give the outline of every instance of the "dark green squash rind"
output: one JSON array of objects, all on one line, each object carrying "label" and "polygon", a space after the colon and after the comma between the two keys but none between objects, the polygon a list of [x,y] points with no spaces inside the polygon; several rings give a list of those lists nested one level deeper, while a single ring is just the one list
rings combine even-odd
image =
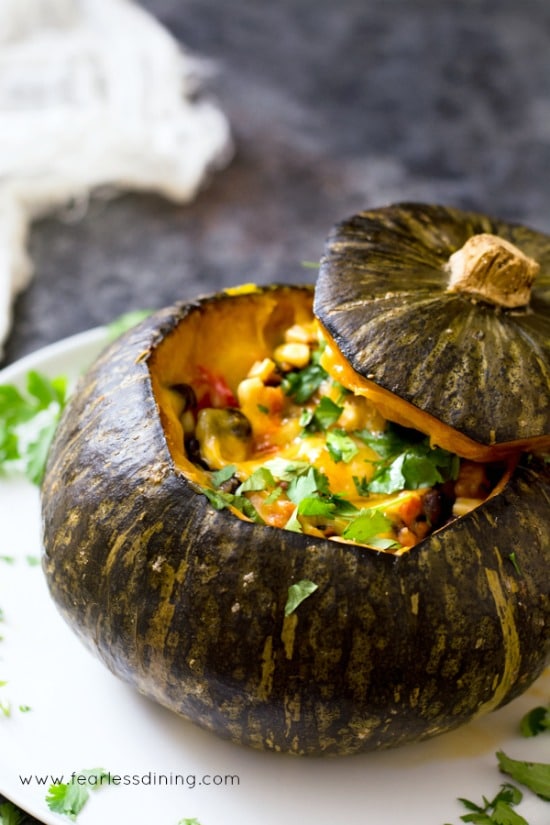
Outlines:
[{"label": "dark green squash rind", "polygon": [[[434,535],[401,558],[242,521],[226,511],[216,511],[173,466],[156,409],[147,361],[153,347],[190,313],[200,311],[201,302],[157,313],[112,345],[83,379],[64,414],[50,454],[42,490],[45,571],[51,594],[70,626],[113,672],[156,701],[224,737],[255,747],[305,754],[350,753],[397,745],[442,733],[521,693],[540,673],[550,657],[550,599],[548,518],[550,511],[550,472],[540,463],[520,467],[504,491],[471,514]],[[300,605],[293,616],[283,617],[289,584],[305,578],[318,583],[318,590]]]},{"label": "dark green squash rind", "polygon": [[[413,204],[400,204],[359,214],[337,225],[328,237],[316,287],[314,311],[355,371],[481,444],[500,443],[550,434],[550,237],[526,228],[451,208]],[[533,287],[531,303],[528,309],[503,310],[459,293],[446,292],[449,276],[445,268],[449,258],[472,235],[483,232],[499,235],[539,262],[541,268]]]}]

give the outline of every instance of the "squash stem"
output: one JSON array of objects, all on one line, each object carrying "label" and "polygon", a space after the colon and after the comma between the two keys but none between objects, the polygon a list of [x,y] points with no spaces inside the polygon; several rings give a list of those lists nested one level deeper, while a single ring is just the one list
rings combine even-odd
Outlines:
[{"label": "squash stem", "polygon": [[523,253],[518,247],[501,237],[488,233],[480,233],[470,237],[462,247],[450,256],[448,264],[450,275],[448,291],[466,293],[500,307],[510,308],[526,306],[529,302],[532,285],[540,269],[538,262]]}]

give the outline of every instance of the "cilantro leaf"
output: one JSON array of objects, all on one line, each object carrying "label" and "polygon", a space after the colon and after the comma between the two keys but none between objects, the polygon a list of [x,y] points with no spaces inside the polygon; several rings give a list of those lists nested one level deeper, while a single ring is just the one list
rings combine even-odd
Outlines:
[{"label": "cilantro leaf", "polygon": [[78,814],[86,803],[89,798],[89,791],[85,786],[74,783],[61,783],[51,785],[46,796],[46,802],[51,811],[68,816],[71,820],[75,821]]},{"label": "cilantro leaf", "polygon": [[32,369],[26,375],[26,396],[13,385],[0,385],[0,465],[7,469],[22,469],[26,476],[35,484],[40,484],[48,450],[66,400],[67,390],[67,380],[60,376],[51,379]]},{"label": "cilantro leaf", "polygon": [[537,706],[527,713],[523,717],[520,721],[520,730],[523,736],[528,737],[535,736],[547,730],[550,730],[550,706]]},{"label": "cilantro leaf", "polygon": [[[109,780],[110,776],[102,767],[92,769],[84,769],[74,773],[72,781],[65,783],[57,783],[50,785],[46,797],[47,806],[54,812],[62,814],[74,821],[88,800],[90,795],[89,789],[96,790],[104,784],[103,779]],[[78,781],[82,777],[83,781]]]},{"label": "cilantro leaf", "polygon": [[390,423],[385,431],[374,433],[367,429],[354,431],[354,435],[373,449],[381,458],[386,459],[394,457],[402,452],[418,440],[418,435],[413,431],[406,430]]},{"label": "cilantro leaf", "polygon": [[209,500],[213,507],[217,510],[223,510],[232,506],[253,521],[257,523],[264,524],[263,520],[251,502],[245,496],[222,492],[205,487],[201,487],[201,491]]},{"label": "cilantro leaf", "polygon": [[369,483],[366,476],[360,477],[356,476],[352,476],[353,481],[356,489],[357,494],[362,497],[368,497],[370,492],[369,487]]},{"label": "cilantro leaf", "polygon": [[275,480],[270,470],[266,466],[261,466],[250,475],[238,488],[236,492],[239,495],[247,491],[260,491],[275,488]]},{"label": "cilantro leaf", "polygon": [[344,408],[338,405],[327,396],[323,396],[317,405],[314,410],[304,410],[305,415],[300,420],[304,429],[305,433],[324,431],[337,422],[341,415]]},{"label": "cilantro leaf", "polygon": [[330,500],[322,498],[318,496],[310,496],[302,499],[298,505],[298,515],[309,517],[320,517],[330,519],[334,516],[336,509],[336,504]]},{"label": "cilantro leaf", "polygon": [[343,537],[347,539],[371,545],[374,541],[378,542],[376,546],[382,549],[381,544],[385,544],[387,548],[396,544],[392,539],[380,538],[380,534],[390,532],[393,523],[381,511],[373,509],[366,509],[359,512],[355,519],[346,527],[343,533]]},{"label": "cilantro leaf", "polygon": [[300,370],[294,370],[285,374],[281,383],[281,387],[286,396],[290,396],[298,404],[304,404],[310,399],[320,386],[328,377],[328,373],[320,366],[319,361],[322,351],[322,349],[313,351],[311,361],[307,366]]},{"label": "cilantro leaf", "polygon": [[541,763],[516,760],[509,758],[504,752],[500,751],[496,754],[498,761],[499,769],[510,776],[516,781],[524,785],[543,799],[550,801],[550,763]]},{"label": "cilantro leaf", "polygon": [[329,493],[329,485],[328,478],[316,468],[308,465],[308,469],[306,473],[295,476],[290,483],[287,490],[287,496],[294,504],[299,504],[302,499],[309,497],[317,493]]},{"label": "cilantro leaf", "polygon": [[350,435],[344,430],[335,429],[327,432],[326,441],[328,451],[335,462],[343,461],[345,463],[349,463],[355,456],[358,452],[358,447]]},{"label": "cilantro leaf", "polygon": [[214,485],[217,489],[221,486],[227,481],[232,478],[235,473],[236,469],[235,465],[226,465],[226,466],[212,473],[211,478]]},{"label": "cilantro leaf", "polygon": [[290,531],[298,533],[302,533],[303,531],[302,525],[298,517],[298,507],[295,507],[291,515],[284,526],[284,529]]},{"label": "cilantro leaf", "polygon": [[508,783],[504,783],[495,797],[491,801],[483,797],[483,807],[469,800],[461,798],[459,800],[470,813],[461,816],[461,820],[476,825],[528,825],[527,821],[513,809],[522,800],[523,795],[519,789]]},{"label": "cilantro leaf", "polygon": [[421,487],[432,487],[438,483],[457,478],[459,466],[459,461],[458,457],[440,448],[432,448],[427,439],[425,442],[412,446],[405,451],[402,469],[405,480],[405,489],[417,489]]},{"label": "cilantro leaf", "polygon": [[264,463],[263,467],[268,469],[272,474],[276,478],[283,481],[291,481],[296,477],[308,471],[311,465],[305,461],[291,461],[279,457],[270,460]]},{"label": "cilantro leaf", "polygon": [[291,615],[302,602],[318,589],[318,585],[311,581],[306,579],[303,579],[294,584],[290,585],[288,589],[288,593],[284,611],[284,615],[287,616]]},{"label": "cilantro leaf", "polygon": [[405,488],[405,479],[402,468],[406,455],[402,454],[389,464],[381,464],[375,472],[368,485],[369,491],[376,493],[389,493],[396,492]]},{"label": "cilantro leaf", "polygon": [[437,484],[457,477],[460,458],[440,448],[432,448],[426,438],[423,442],[410,446],[389,462],[380,462],[368,486],[369,492],[385,493],[389,494],[401,490],[414,490],[423,487],[432,487]]}]

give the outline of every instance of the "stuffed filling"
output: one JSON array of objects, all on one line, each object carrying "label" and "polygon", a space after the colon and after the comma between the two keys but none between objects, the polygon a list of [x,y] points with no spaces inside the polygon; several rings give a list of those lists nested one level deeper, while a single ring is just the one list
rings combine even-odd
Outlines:
[{"label": "stuffed filling", "polygon": [[317,321],[301,319],[281,329],[260,357],[251,359],[241,375],[228,377],[198,356],[186,383],[172,383],[170,390],[181,426],[185,464],[196,468],[195,478],[215,509],[229,509],[240,518],[317,537],[358,544],[394,554],[402,554],[437,529],[477,507],[502,486],[510,467],[502,462],[483,463],[465,459],[430,442],[427,435],[387,420],[370,400],[347,389],[328,372],[329,359],[324,359],[327,345]]}]

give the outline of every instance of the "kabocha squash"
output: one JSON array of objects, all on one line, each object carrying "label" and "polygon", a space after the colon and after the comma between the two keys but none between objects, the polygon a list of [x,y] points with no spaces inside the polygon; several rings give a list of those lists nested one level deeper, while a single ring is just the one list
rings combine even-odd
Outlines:
[{"label": "kabocha squash", "polygon": [[[379,250],[370,229],[360,241],[330,237],[315,302],[323,326],[317,330],[312,315],[313,289],[298,286],[242,287],[157,312],[108,347],[80,382],[64,414],[51,449],[42,488],[45,574],[54,600],[73,630],[116,674],[159,703],[223,737],[258,748],[308,755],[345,754],[404,744],[448,731],[520,694],[541,672],[550,658],[550,540],[550,469],[541,456],[523,455],[509,445],[547,437],[539,409],[535,431],[522,423],[501,431],[509,407],[491,419],[496,438],[467,429],[466,440],[490,448],[483,465],[442,452],[437,471],[453,470],[430,490],[457,487],[457,465],[490,468],[491,485],[475,508],[420,537],[414,547],[372,549],[345,535],[304,529],[298,509],[281,528],[265,522],[266,498],[282,507],[295,481],[283,478],[273,490],[235,479],[235,473],[257,458],[253,439],[274,448],[273,436],[261,427],[279,409],[281,384],[291,388],[297,375],[328,377],[322,363],[360,393],[330,397],[330,387],[317,406],[295,394],[285,426],[296,433],[294,407],[306,406],[299,425],[314,441],[332,432],[356,435],[360,430],[343,430],[344,412],[363,428],[384,429],[423,444],[411,431],[400,396],[385,388],[381,411],[367,399],[353,346],[333,324],[331,305],[338,295],[342,314],[362,303],[366,317],[379,293],[357,281],[367,267],[357,249],[363,242],[379,268],[406,282],[411,303],[416,282],[439,283],[436,276],[410,266],[423,255],[412,240],[403,240],[405,251],[385,235],[388,211],[367,216],[378,224]],[[401,215],[400,239],[410,230],[445,238],[451,254],[465,242],[460,213],[408,206]],[[543,254],[538,256],[542,297],[533,288],[530,310],[545,330],[544,287],[547,270]],[[310,497],[351,517],[341,501],[353,499],[318,484]],[[430,434],[430,421],[445,421],[444,432],[454,434],[455,418],[433,409],[413,426]],[[477,403],[476,388],[459,372],[467,410]],[[441,332],[433,304],[423,330],[427,338]],[[326,470],[332,486],[348,457],[333,455],[335,468]],[[446,447],[459,454],[463,441],[458,429]],[[290,437],[275,443],[275,457],[288,454]],[[314,466],[298,478],[303,487],[318,477]],[[360,323],[345,329],[363,347]],[[394,336],[407,339],[407,322],[393,327]],[[527,309],[500,309],[501,315],[527,314]],[[539,352],[528,364],[541,360],[541,375],[549,366]],[[470,313],[471,299],[459,297],[463,312]],[[539,236],[527,251],[545,250]],[[343,281],[330,298],[331,278]],[[398,275],[389,267],[390,243]],[[427,228],[439,214],[443,226]],[[407,349],[399,349],[399,359],[410,359]],[[266,479],[265,463],[255,471]],[[493,335],[488,319],[482,331]]]},{"label": "kabocha squash", "polygon": [[439,444],[474,458],[489,459],[520,449],[547,449],[550,443],[550,238],[541,233],[474,213],[433,205],[402,204],[355,215],[334,228],[328,239],[317,282],[315,311],[332,343],[342,378],[382,406],[389,404],[392,416],[436,436]]}]

